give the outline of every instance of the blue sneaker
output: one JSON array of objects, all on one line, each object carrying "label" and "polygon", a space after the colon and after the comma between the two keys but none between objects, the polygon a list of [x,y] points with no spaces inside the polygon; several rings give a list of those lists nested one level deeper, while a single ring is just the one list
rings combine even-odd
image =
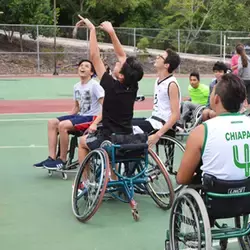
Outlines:
[{"label": "blue sneaker", "polygon": [[33,167],[38,168],[44,168],[44,164],[47,164],[45,163],[53,161],[55,160],[50,157],[47,158],[47,159],[33,165]]},{"label": "blue sneaker", "polygon": [[66,162],[64,162],[59,158],[53,161],[49,161],[45,162],[43,166],[45,166],[43,167],[49,170],[59,170],[64,169],[65,165],[66,167]]}]

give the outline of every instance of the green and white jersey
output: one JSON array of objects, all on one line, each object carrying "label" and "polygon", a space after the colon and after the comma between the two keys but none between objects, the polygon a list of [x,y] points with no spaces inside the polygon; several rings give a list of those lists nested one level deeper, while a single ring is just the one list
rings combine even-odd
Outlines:
[{"label": "green and white jersey", "polygon": [[202,157],[203,165],[200,167],[204,174],[209,174],[214,176],[219,179],[226,180],[241,180],[250,176],[250,120],[247,116],[236,113],[229,113],[227,114],[223,114],[203,123],[205,127],[205,136],[202,151]]}]

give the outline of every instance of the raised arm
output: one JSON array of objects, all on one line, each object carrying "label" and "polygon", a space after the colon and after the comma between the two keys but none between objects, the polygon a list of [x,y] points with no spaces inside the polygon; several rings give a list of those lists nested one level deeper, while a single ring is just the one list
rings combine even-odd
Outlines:
[{"label": "raised arm", "polygon": [[115,53],[120,63],[123,64],[126,60],[126,55],[119,40],[111,23],[107,21],[101,23],[100,28],[107,32],[109,35],[111,39],[112,43],[113,44]]},{"label": "raised arm", "polygon": [[96,31],[95,27],[89,20],[78,15],[78,16],[81,20],[81,23],[87,26],[87,27],[90,31],[90,38],[89,42],[90,46],[90,59],[92,62],[95,68],[98,78],[101,79],[103,75],[106,71],[105,66],[102,60],[100,55],[100,51],[98,47],[97,39],[96,35]]}]

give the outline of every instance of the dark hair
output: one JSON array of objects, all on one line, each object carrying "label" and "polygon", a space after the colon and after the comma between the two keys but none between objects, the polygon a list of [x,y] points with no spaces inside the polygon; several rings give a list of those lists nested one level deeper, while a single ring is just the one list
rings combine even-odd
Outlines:
[{"label": "dark hair", "polygon": [[217,70],[220,71],[224,71],[224,73],[227,73],[228,69],[227,65],[225,63],[218,61],[214,64],[213,69],[213,71]]},{"label": "dark hair", "polygon": [[224,76],[223,74],[221,81],[218,82],[215,87],[215,94],[216,94],[221,97],[220,98],[223,106],[227,111],[232,113],[234,112],[238,112],[240,109],[242,104],[246,98],[246,88],[244,82],[237,76],[233,74],[225,74]]},{"label": "dark hair", "polygon": [[91,67],[91,72],[93,73],[92,77],[93,77],[97,74],[96,73],[93,63],[89,60],[87,59],[83,59],[78,63],[78,67],[80,67],[80,65],[84,62],[86,62],[90,63]]},{"label": "dark hair", "polygon": [[180,61],[180,57],[177,53],[170,49],[166,49],[166,51],[168,55],[164,62],[165,64],[169,64],[168,72],[171,73],[175,70],[177,69],[180,64],[181,60]]},{"label": "dark hair", "polygon": [[243,67],[246,68],[248,65],[248,61],[246,53],[243,45],[242,44],[238,44],[236,47],[236,51],[241,57]]},{"label": "dark hair", "polygon": [[134,57],[130,56],[132,57],[128,57],[122,67],[120,73],[124,75],[124,76],[125,81],[124,82],[126,86],[131,87],[138,87],[138,84],[137,84],[142,78],[144,74],[142,66],[138,60]]},{"label": "dark hair", "polygon": [[192,73],[191,71],[189,78],[193,77],[192,76],[197,78],[198,81],[200,81],[200,76],[198,72],[194,71]]}]

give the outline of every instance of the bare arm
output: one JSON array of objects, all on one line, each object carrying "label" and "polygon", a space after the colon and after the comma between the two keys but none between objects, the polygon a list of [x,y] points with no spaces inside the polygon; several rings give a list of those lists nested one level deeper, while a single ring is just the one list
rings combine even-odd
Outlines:
[{"label": "bare arm", "polygon": [[199,125],[201,126],[196,127],[190,134],[187,141],[185,151],[178,171],[177,176],[177,183],[184,185],[189,184],[190,184],[196,170],[201,159],[201,151],[203,143],[204,137],[204,125]]},{"label": "bare arm", "polygon": [[71,115],[76,115],[79,111],[80,109],[78,101],[75,101],[74,106],[71,111],[70,114]]},{"label": "bare arm", "polygon": [[178,120],[179,120],[180,116],[180,110],[179,101],[181,97],[179,95],[179,91],[178,86],[174,83],[170,83],[169,91],[170,105],[171,111],[171,115],[169,119],[163,127],[156,133],[159,137],[159,138],[175,125]]},{"label": "bare arm", "polygon": [[98,78],[101,79],[103,75],[106,71],[105,66],[101,58],[100,54],[100,50],[99,50],[97,41],[96,32],[95,26],[87,19],[84,18],[79,15],[78,15],[79,17],[84,23],[88,28],[90,31],[90,42],[89,40],[90,48],[90,59],[92,62],[95,68]]},{"label": "bare arm", "polygon": [[119,40],[111,23],[106,21],[101,24],[100,27],[101,28],[108,33],[111,39],[112,43],[113,44],[115,53],[120,63],[123,64],[126,60],[126,55]]},{"label": "bare arm", "polygon": [[[89,128],[88,131],[91,133],[95,132],[97,130],[97,126],[102,120],[102,111],[101,111],[96,118]],[[104,98],[100,98],[98,101],[102,106],[103,104]]]}]

